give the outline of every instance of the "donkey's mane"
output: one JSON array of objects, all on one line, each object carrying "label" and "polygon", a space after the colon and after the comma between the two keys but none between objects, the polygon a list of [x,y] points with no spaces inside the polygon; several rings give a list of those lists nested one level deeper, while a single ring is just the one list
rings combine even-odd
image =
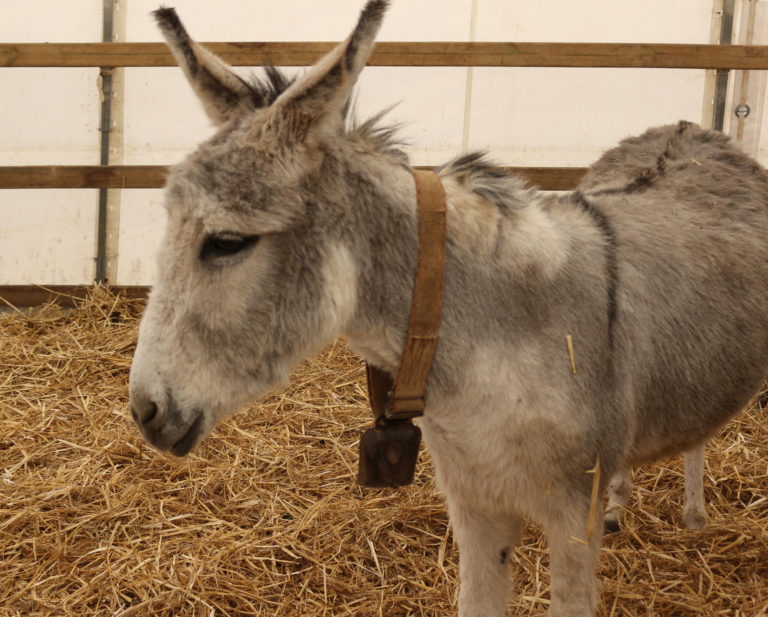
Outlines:
[{"label": "donkey's mane", "polygon": [[265,107],[274,103],[280,95],[288,89],[296,81],[296,76],[289,77],[282,71],[276,67],[270,64],[265,64],[263,68],[265,76],[261,77],[254,72],[249,77],[246,83],[252,92],[252,97],[254,101],[258,101],[258,107]]},{"label": "donkey's mane", "polygon": [[439,175],[453,177],[468,190],[488,200],[502,210],[515,209],[521,208],[536,201],[536,190],[530,187],[526,180],[519,176],[509,173],[500,166],[492,161],[485,152],[475,151],[460,155],[438,168]]},{"label": "donkey's mane", "polygon": [[408,154],[401,148],[406,142],[398,136],[400,124],[388,125],[382,123],[382,119],[393,107],[386,108],[362,122],[357,120],[352,106],[348,105],[345,111],[347,124],[347,136],[365,143],[367,147],[378,154],[391,158],[395,162],[408,168],[410,164]]},{"label": "donkey's mane", "polygon": [[[437,172],[443,176],[452,176],[469,190],[489,200],[501,209],[520,208],[531,201],[535,192],[521,177],[509,173],[489,159],[488,154],[480,150],[460,155],[438,168]],[[391,111],[392,106],[386,108],[363,121],[357,119],[354,105],[350,102],[344,107],[345,137],[364,143],[370,151],[389,158],[406,168],[410,164],[408,154],[401,148],[406,144],[398,135],[401,124],[385,124],[381,121]],[[260,102],[262,106],[272,105],[295,81],[297,76],[288,76],[280,69],[270,64],[264,64],[264,76],[252,74],[247,83],[252,92],[253,100]]]},{"label": "donkey's mane", "polygon": [[[409,157],[402,148],[404,141],[398,137],[399,124],[385,125],[381,121],[393,107],[388,107],[379,112],[362,122],[356,118],[353,104],[349,101],[343,111],[346,137],[363,142],[371,151],[394,159],[397,163],[405,166],[409,166]],[[296,80],[296,76],[288,76],[280,69],[270,64],[265,64],[263,68],[265,75],[262,77],[254,73],[250,77],[247,84],[252,93],[252,99],[259,102],[259,107],[269,106],[277,100]]]}]

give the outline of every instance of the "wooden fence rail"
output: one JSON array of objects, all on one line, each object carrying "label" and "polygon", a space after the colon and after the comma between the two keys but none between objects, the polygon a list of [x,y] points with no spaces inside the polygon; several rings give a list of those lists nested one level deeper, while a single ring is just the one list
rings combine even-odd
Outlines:
[{"label": "wooden fence rail", "polygon": [[[436,43],[414,42],[402,43],[385,42],[377,44],[369,64],[375,66],[440,67],[559,67],[721,69],[768,70],[768,46],[614,43],[480,43],[454,42]],[[163,43],[25,43],[21,44],[0,44],[0,67],[152,67],[175,66],[175,62]],[[57,188],[158,188],[164,184],[168,167],[154,165],[126,166],[0,166],[0,189]],[[305,42],[233,43],[204,43],[207,47],[234,66],[256,66],[268,62],[278,66],[308,66],[333,47],[333,43]],[[18,306],[35,306],[53,299],[70,306],[88,292],[85,286],[6,286],[0,286],[0,301]],[[511,167],[506,169],[523,174],[542,189],[563,190],[573,188],[584,173],[586,168]],[[113,287],[117,291],[132,297],[145,297],[147,287]]]},{"label": "wooden fence rail", "polygon": [[[69,189],[100,188],[159,188],[164,185],[168,168],[164,166],[0,166],[0,189],[18,189],[65,188]],[[574,167],[504,167],[508,171],[521,174],[538,187],[547,190],[567,190],[573,188],[586,171],[586,168]],[[432,167],[417,167],[423,169],[432,169]]]},{"label": "wooden fence rail", "polygon": [[[72,307],[80,300],[86,297],[89,292],[94,287],[82,285],[2,285],[0,289],[0,309],[4,306],[21,308],[42,305],[53,301],[63,306]],[[127,298],[142,299],[147,297],[149,290],[148,286],[107,286],[110,290]]]},{"label": "wooden fence rail", "polygon": [[[675,44],[604,43],[421,42],[383,42],[377,44],[368,64],[376,66],[411,66],[434,67],[457,66],[517,67],[584,67],[714,69],[768,69],[768,46]],[[25,43],[21,44],[0,44],[0,67],[146,67],[175,66],[175,62],[163,43]],[[220,42],[203,44],[234,66],[256,66],[268,61],[277,66],[309,66],[332,47],[332,43],[306,42]]]},{"label": "wooden fence rail", "polygon": [[78,166],[0,166],[0,189],[42,189],[62,188],[71,189],[98,188],[159,188],[164,185],[168,168],[160,165],[142,165],[128,166],[108,165]]}]

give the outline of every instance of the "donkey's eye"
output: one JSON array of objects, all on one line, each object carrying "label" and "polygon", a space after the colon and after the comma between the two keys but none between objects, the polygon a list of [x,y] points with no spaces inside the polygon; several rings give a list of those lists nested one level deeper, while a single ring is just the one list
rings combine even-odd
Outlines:
[{"label": "donkey's eye", "polygon": [[232,233],[209,234],[205,239],[202,246],[200,254],[200,259],[205,259],[213,257],[233,255],[253,245],[261,238],[257,235],[246,236]]}]

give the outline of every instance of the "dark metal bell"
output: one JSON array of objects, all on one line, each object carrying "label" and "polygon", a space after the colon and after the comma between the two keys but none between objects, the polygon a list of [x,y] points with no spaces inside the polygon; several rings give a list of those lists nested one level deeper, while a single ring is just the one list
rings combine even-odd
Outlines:
[{"label": "dark metal bell", "polygon": [[404,486],[413,482],[421,435],[420,429],[409,421],[397,421],[377,425],[365,431],[361,436],[360,443],[358,482],[362,486],[379,488]]}]

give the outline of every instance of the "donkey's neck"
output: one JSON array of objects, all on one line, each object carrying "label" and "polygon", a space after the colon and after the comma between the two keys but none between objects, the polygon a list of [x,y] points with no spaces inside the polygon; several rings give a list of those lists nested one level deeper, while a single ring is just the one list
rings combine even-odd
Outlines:
[{"label": "donkey's neck", "polygon": [[[441,174],[447,201],[447,228],[446,303],[443,322],[443,334],[448,329],[473,327],[462,323],[468,312],[484,310],[484,295],[488,293],[488,280],[476,283],[473,272],[498,272],[500,285],[512,279],[551,278],[565,262],[568,243],[541,203],[541,198],[514,178],[499,179],[499,193],[490,195],[465,174],[453,173],[448,166]],[[375,189],[375,194],[360,190],[352,251],[359,266],[355,315],[344,332],[352,348],[373,364],[390,371],[396,371],[406,335],[418,248],[415,184],[407,168],[371,169],[366,179]],[[469,296],[478,306],[459,306],[460,300]]]},{"label": "donkey's neck", "polygon": [[418,250],[418,245],[415,184],[407,167],[396,166],[375,160],[365,167],[364,190],[356,186],[348,242],[357,264],[357,293],[356,310],[344,333],[351,347],[368,361],[386,370],[396,371],[405,339]]}]

